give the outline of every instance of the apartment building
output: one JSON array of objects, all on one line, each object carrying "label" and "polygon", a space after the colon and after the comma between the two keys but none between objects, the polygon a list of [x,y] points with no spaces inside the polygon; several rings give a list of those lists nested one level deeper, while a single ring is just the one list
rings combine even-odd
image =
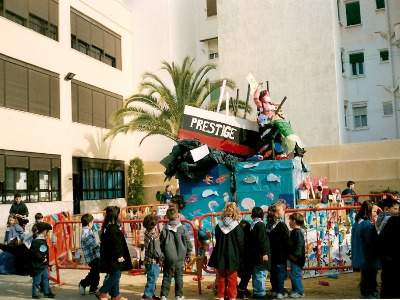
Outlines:
[{"label": "apartment building", "polygon": [[218,51],[221,76],[230,76],[235,80],[244,99],[247,83],[245,79],[250,71],[259,82],[269,81],[273,101],[280,102],[285,95],[288,99],[283,107],[284,113],[288,115],[295,131],[304,141],[308,147],[395,139],[399,138],[399,121],[400,31],[400,2],[396,0],[355,1],[351,0],[267,1],[252,1],[251,6],[248,2],[219,0],[217,4],[218,32]]},{"label": "apartment building", "polygon": [[31,222],[36,211],[46,215],[61,211],[80,212],[101,210],[110,203],[125,205],[125,167],[135,155],[135,148],[132,136],[119,136],[112,141],[102,139],[112,125],[108,119],[114,111],[122,107],[123,99],[133,94],[132,29],[132,19],[131,10],[119,0],[0,0],[0,34],[3,40],[0,44],[0,149],[0,201],[2,205],[0,219],[5,221],[15,193],[21,194],[29,209]]}]

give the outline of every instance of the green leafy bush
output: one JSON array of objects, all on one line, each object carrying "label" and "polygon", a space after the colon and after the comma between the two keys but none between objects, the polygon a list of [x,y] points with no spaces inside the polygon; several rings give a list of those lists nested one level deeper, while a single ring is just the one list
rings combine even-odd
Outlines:
[{"label": "green leafy bush", "polygon": [[142,205],[144,202],[144,165],[142,160],[138,157],[131,159],[128,169],[128,193],[127,204],[128,206],[137,205]]}]

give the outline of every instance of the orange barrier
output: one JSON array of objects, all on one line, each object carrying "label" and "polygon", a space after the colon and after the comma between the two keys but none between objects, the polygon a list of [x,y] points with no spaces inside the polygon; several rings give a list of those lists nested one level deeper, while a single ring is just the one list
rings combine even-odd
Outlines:
[{"label": "orange barrier", "polygon": [[[123,228],[124,233],[126,238],[132,239],[132,246],[137,248],[141,248],[141,242],[144,237],[144,232],[145,230],[142,225],[142,221],[147,214],[153,213],[157,214],[160,207],[168,207],[168,204],[152,204],[148,205],[141,205],[129,206],[121,208],[120,216],[120,220],[131,220],[135,221],[125,225]],[[137,222],[134,220],[140,220]]]},{"label": "orange barrier", "polygon": [[[62,233],[62,235],[56,235],[53,241],[52,246],[55,259],[54,264],[56,268],[56,278],[52,277],[51,280],[59,284],[62,284],[59,269],[90,269],[86,266],[80,266],[78,260],[76,253],[71,250],[77,248],[73,238],[74,234],[74,228],[80,224],[80,221],[60,221],[54,224],[53,228],[53,232]],[[198,242],[197,244],[198,236],[194,224],[188,220],[180,220],[184,224],[188,224],[193,235],[194,244],[191,263],[185,265],[185,269],[184,274],[195,275],[198,283],[198,291],[201,296],[201,289],[202,267],[197,256],[198,250]],[[141,224],[143,220],[120,220],[123,226],[133,224],[131,225]],[[130,274],[136,275],[145,273],[145,269],[141,268],[140,264],[136,263],[137,268],[130,271]],[[165,223],[169,220],[160,220],[159,223]],[[195,271],[192,264],[196,263],[196,269]],[[95,221],[96,224],[102,221]],[[126,238],[130,240],[130,237]]]}]

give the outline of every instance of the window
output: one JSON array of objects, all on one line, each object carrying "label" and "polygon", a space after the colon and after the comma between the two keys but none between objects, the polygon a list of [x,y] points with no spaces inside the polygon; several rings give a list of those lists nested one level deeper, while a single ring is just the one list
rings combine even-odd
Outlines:
[{"label": "window", "polygon": [[207,0],[207,17],[209,17],[217,15],[217,0]]},{"label": "window", "polygon": [[9,11],[6,11],[6,18],[9,20],[19,24],[23,26],[26,26],[26,19],[25,19],[22,17],[18,16],[18,15],[13,13]]},{"label": "window", "polygon": [[346,10],[347,26],[361,24],[360,4],[359,0],[354,2],[349,2],[345,4],[346,6]]},{"label": "window", "polygon": [[377,9],[381,9],[385,8],[385,0],[376,0],[376,7]]},{"label": "window", "polygon": [[74,162],[73,165],[78,167],[73,171],[76,175],[78,173],[80,178],[82,179],[78,187],[73,187],[78,189],[78,197],[83,200],[107,199],[120,198],[125,197],[124,174],[124,163],[123,161],[86,158],[73,158]]},{"label": "window", "polygon": [[122,96],[98,88],[76,80],[72,80],[71,88],[72,100],[72,121],[75,122],[96,126],[103,128],[111,128],[114,126],[110,122],[110,115],[122,107]]},{"label": "window", "polygon": [[352,75],[355,76],[363,75],[364,73],[364,53],[352,53],[354,54],[349,54],[349,58],[350,62]]},{"label": "window", "polygon": [[77,50],[87,55],[89,55],[90,51],[90,46],[86,43],[80,40],[78,40],[78,48]]},{"label": "window", "polygon": [[0,106],[57,118],[60,118],[60,102],[59,75],[54,73],[0,54]]},{"label": "window", "polygon": [[58,40],[58,27],[52,24],[50,24],[49,27],[49,37],[53,39],[54,40]]},{"label": "window", "polygon": [[115,58],[110,56],[106,54],[104,57],[104,62],[109,65],[113,67],[116,67],[116,60]]},{"label": "window", "polygon": [[217,59],[219,57],[218,52],[218,39],[214,38],[216,39],[212,39],[207,42],[209,57],[210,60],[215,59]]},{"label": "window", "polygon": [[70,16],[71,22],[71,48],[75,49],[115,68],[122,69],[121,60],[121,37],[107,28],[97,22],[75,10],[71,10]]},{"label": "window", "polygon": [[60,201],[60,185],[61,181],[60,174],[60,167],[61,163],[60,156],[3,150],[0,150],[0,179],[4,179],[5,184],[0,184],[0,197],[3,203],[12,203],[14,199],[14,194],[18,193],[22,195],[22,200],[26,202],[37,202]]},{"label": "window", "polygon": [[213,59],[217,59],[218,57],[218,53],[210,53],[209,55],[209,59],[212,60]]},{"label": "window", "polygon": [[0,0],[0,15],[3,16],[3,10],[6,10],[5,16],[6,18],[23,26],[33,30],[43,35],[58,41],[58,1],[54,0],[32,0],[8,1]]},{"label": "window", "polygon": [[94,57],[96,59],[101,61],[104,54],[103,55],[103,50],[98,48],[94,46],[92,46],[92,57]]},{"label": "window", "polygon": [[48,22],[32,14],[30,14],[29,17],[29,28],[43,35],[46,35],[48,26]]},{"label": "window", "polygon": [[342,48],[341,53],[341,63],[342,75],[345,71],[344,62],[344,51]]},{"label": "window", "polygon": [[388,61],[389,59],[389,54],[388,50],[380,50],[380,60],[381,62]]},{"label": "window", "polygon": [[392,102],[384,102],[383,105],[383,115],[385,116],[389,116],[393,115],[393,109]]},{"label": "window", "polygon": [[355,105],[353,106],[354,122],[354,128],[358,128],[367,127],[367,105],[365,104],[361,105]]},{"label": "window", "polygon": [[345,128],[346,128],[350,127],[348,125],[348,107],[347,102],[344,106],[344,124]]}]

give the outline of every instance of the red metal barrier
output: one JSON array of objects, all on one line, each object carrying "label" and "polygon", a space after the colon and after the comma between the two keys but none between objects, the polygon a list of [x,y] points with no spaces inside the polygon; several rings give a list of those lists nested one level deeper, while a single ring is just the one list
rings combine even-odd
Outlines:
[{"label": "red metal barrier", "polygon": [[[62,221],[58,222],[53,225],[53,233],[58,233],[53,241],[52,246],[55,260],[53,261],[56,268],[56,277],[50,279],[61,285],[62,284],[59,269],[90,269],[86,266],[80,266],[76,255],[76,251],[71,251],[77,248],[72,237],[74,234],[74,227],[79,225],[81,221],[73,221]],[[185,269],[184,274],[195,275],[198,285],[198,291],[200,296],[202,293],[201,287],[202,271],[201,259],[197,256],[198,250],[198,235],[194,224],[188,220],[180,220],[184,224],[188,224],[192,232],[194,245],[193,249],[193,258],[191,263],[185,265]],[[131,224],[135,226],[138,223],[142,224],[142,220],[120,220],[123,226],[127,225],[130,226]],[[145,273],[145,269],[141,268],[130,270],[129,272],[133,274],[140,274]],[[192,270],[191,266],[196,262],[196,270]],[[160,220],[159,223],[165,223],[169,220]],[[95,223],[103,223],[100,221],[95,221]]]}]

